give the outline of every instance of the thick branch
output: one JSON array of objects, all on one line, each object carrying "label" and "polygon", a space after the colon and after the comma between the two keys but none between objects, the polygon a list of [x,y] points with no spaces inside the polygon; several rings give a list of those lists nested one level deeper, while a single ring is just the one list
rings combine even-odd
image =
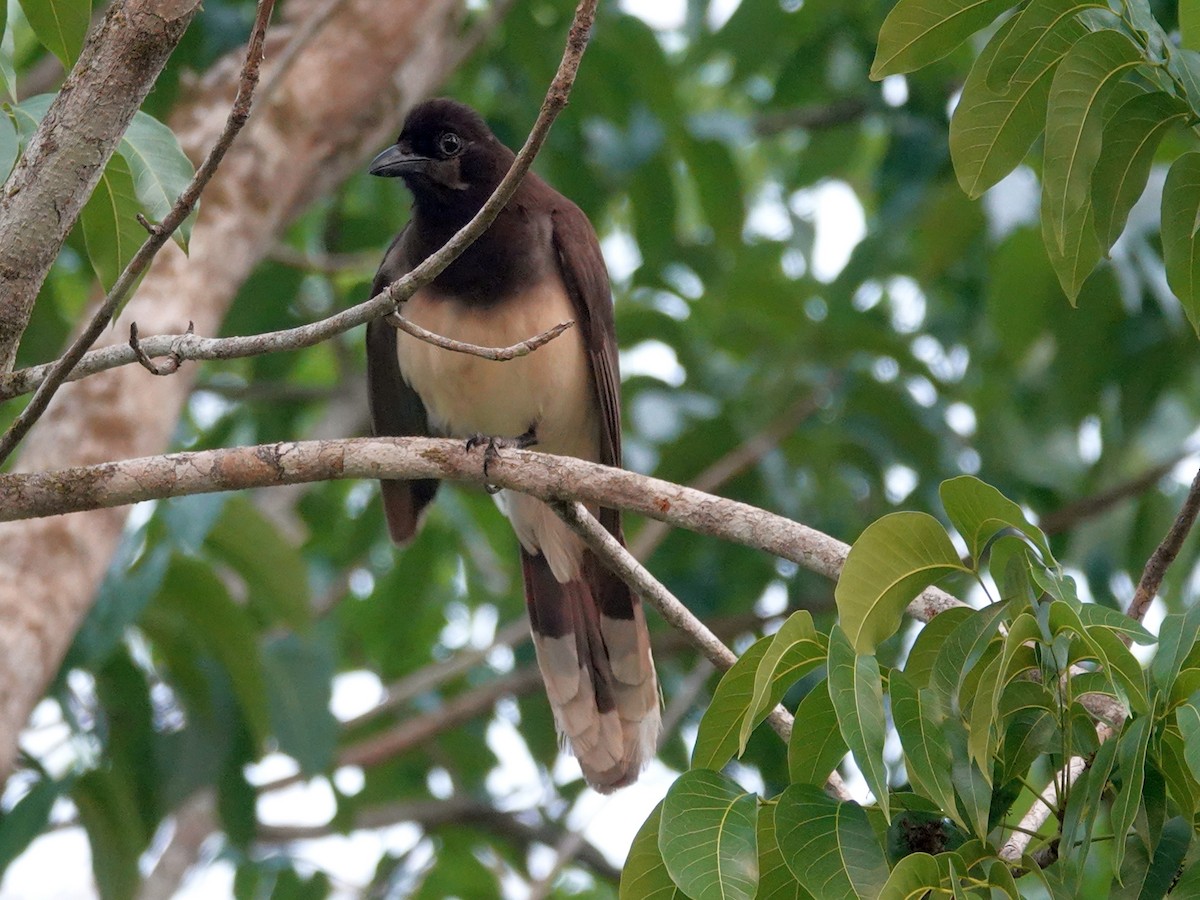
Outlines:
[{"label": "thick branch", "polygon": [[161,223],[150,226],[150,235],[124,269],[82,333],[76,337],[67,351],[53,366],[29,403],[0,439],[0,465],[4,462],[47,407],[54,394],[77,363],[101,335],[156,255],[192,212],[236,136],[248,119],[254,89],[258,81],[267,26],[276,0],[259,0],[258,7],[235,99],[223,130],[194,176]]},{"label": "thick branch", "polygon": [[127,127],[184,32],[199,5],[198,0],[127,0],[115,3],[99,27],[93,31],[73,69],[5,185],[0,200],[0,334],[0,372],[11,371],[18,346],[42,284],[65,239]]},{"label": "thick branch", "polygon": [[[815,529],[758,508],[654,478],[577,459],[521,450],[505,450],[483,476],[480,451],[466,452],[461,441],[427,438],[364,438],[340,440],[293,442],[153,456],[47,472],[0,475],[0,521],[18,520],[184,495],[348,478],[442,478],[514,489],[548,501],[572,499],[633,511],[680,527],[766,551],[836,580],[850,546]],[[911,605],[909,613],[926,622],[939,611],[962,603],[944,592],[930,588]]]}]

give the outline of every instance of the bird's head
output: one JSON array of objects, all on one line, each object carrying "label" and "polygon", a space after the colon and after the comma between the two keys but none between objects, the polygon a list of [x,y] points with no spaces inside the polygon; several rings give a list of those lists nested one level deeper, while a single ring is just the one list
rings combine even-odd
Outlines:
[{"label": "bird's head", "polygon": [[499,182],[512,160],[512,153],[497,140],[478,113],[466,105],[447,99],[433,99],[421,103],[410,112],[396,143],[379,154],[372,162],[368,170],[373,175],[402,178],[420,206],[443,207],[479,206]]}]

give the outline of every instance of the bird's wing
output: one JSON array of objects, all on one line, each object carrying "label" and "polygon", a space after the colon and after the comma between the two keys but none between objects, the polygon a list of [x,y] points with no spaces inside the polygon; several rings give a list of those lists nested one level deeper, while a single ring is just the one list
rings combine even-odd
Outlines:
[{"label": "bird's wing", "polygon": [[[601,420],[601,443],[600,462],[617,468],[622,465],[619,368],[610,283],[596,234],[585,214],[574,204],[564,201],[552,214],[554,247],[561,273],[572,302],[589,361]],[[619,514],[612,510],[601,510],[601,519],[613,535],[620,535]]]},{"label": "bird's wing", "polygon": [[[426,436],[430,434],[425,407],[420,398],[401,374],[396,347],[396,329],[381,318],[367,323],[366,336],[368,390],[373,431],[376,436]],[[381,482],[384,509],[391,536],[398,544],[408,541],[416,532],[421,511],[434,497],[438,484],[437,480],[422,479],[413,481],[387,480]],[[411,269],[401,232],[389,248],[376,274],[371,291],[373,297]]]}]

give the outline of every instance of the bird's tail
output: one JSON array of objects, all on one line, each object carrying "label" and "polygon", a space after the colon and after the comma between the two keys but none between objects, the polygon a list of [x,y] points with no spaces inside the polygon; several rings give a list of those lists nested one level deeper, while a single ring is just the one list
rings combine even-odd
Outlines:
[{"label": "bird's tail", "polygon": [[604,794],[632,783],[654,754],[661,724],[658,686],[652,658],[647,627],[639,599],[589,551],[585,552],[577,577],[563,584],[556,580],[544,556],[521,549],[526,596],[537,657],[558,730],[579,761],[589,785]]}]

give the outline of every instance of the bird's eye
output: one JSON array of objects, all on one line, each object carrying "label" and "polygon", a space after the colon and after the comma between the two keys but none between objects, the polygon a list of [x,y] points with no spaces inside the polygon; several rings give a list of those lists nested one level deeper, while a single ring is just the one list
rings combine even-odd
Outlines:
[{"label": "bird's eye", "polygon": [[443,132],[438,139],[438,148],[441,153],[447,157],[453,156],[460,152],[463,146],[463,141],[458,135],[452,132]]}]

